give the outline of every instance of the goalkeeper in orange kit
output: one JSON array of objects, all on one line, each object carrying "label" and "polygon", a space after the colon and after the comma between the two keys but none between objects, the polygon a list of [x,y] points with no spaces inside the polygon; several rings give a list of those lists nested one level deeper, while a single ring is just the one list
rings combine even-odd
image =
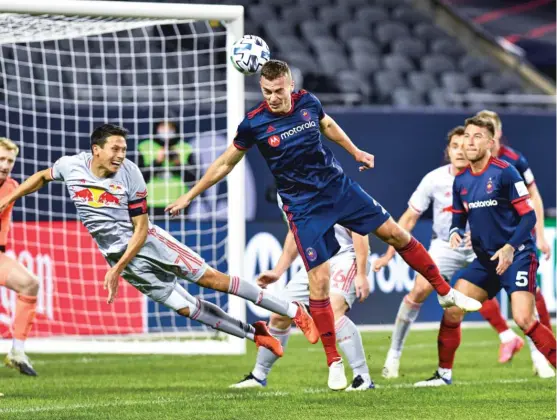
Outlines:
[{"label": "goalkeeper in orange kit", "polygon": [[[19,370],[22,374],[33,376],[37,375],[24,351],[25,341],[34,323],[39,283],[35,276],[31,273],[18,262],[5,254],[8,234],[11,222],[13,203],[0,214],[0,285],[17,292],[17,300],[14,321],[12,326],[13,344],[12,348],[5,359],[5,365]],[[10,177],[19,149],[10,139],[0,137],[0,198],[7,196],[18,186],[17,182]]]}]

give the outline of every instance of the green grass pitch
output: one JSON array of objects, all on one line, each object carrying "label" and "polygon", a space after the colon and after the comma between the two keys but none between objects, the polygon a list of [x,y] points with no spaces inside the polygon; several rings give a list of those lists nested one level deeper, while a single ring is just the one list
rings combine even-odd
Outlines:
[{"label": "green grass pitch", "polygon": [[[269,386],[260,390],[228,390],[227,386],[243,377],[253,367],[255,351],[252,344],[248,342],[248,353],[243,356],[171,356],[59,355],[30,355],[40,376],[36,378],[25,377],[9,369],[0,369],[0,391],[6,395],[0,399],[0,419],[180,419],[191,420],[206,419],[277,420],[300,419],[503,419],[556,419],[556,393],[554,380],[544,380],[534,377],[527,345],[508,366],[497,364],[498,338],[491,329],[463,329],[463,340],[457,356],[452,386],[432,389],[413,389],[411,384],[431,376],[436,366],[436,331],[415,331],[410,334],[401,366],[401,379],[386,381],[379,375],[389,343],[389,332],[363,333],[372,377],[379,388],[361,393],[331,392],[326,389],[327,372],[321,345],[310,346],[301,335],[292,336],[284,357],[276,365],[269,378]],[[352,377],[347,365],[346,372]]]}]

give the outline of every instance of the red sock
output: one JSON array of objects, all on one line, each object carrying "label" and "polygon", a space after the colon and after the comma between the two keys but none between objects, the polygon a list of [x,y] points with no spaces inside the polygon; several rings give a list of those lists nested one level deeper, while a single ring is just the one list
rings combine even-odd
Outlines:
[{"label": "red sock", "polygon": [[535,296],[536,307],[538,314],[540,322],[545,326],[551,331],[552,331],[550,316],[547,308],[545,300],[542,294],[540,289],[537,288]]},{"label": "red sock", "polygon": [[429,254],[425,249],[422,244],[412,237],[409,243],[405,246],[397,251],[409,266],[422,275],[433,286],[437,293],[443,296],[449,293],[450,289],[450,286],[441,275],[438,268],[431,258]]},{"label": "red sock", "polygon": [[460,322],[454,323],[446,320],[443,315],[438,336],[438,347],[439,367],[447,369],[452,369],[456,352],[460,344],[461,338],[461,333]]},{"label": "red sock", "polygon": [[309,300],[310,312],[312,317],[319,332],[323,346],[324,347],[327,359],[327,363],[329,366],[335,361],[341,358],[336,346],[336,340],[334,316],[330,303],[330,299],[327,298],[323,300],[315,300],[311,299]]},{"label": "red sock", "polygon": [[538,321],[534,325],[525,332],[532,340],[538,349],[555,368],[556,366],[556,339],[553,335],[552,331]]},{"label": "red sock", "polygon": [[489,322],[492,327],[499,333],[501,333],[509,329],[506,320],[502,317],[498,300],[495,297],[484,302],[479,312],[485,320]]}]

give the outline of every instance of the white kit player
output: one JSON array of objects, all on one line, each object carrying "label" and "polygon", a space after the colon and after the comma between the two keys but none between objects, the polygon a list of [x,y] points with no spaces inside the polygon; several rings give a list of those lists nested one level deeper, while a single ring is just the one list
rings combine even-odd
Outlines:
[{"label": "white kit player", "polygon": [[[452,220],[451,208],[452,204],[452,189],[455,175],[468,165],[462,147],[463,143],[464,127],[459,126],[450,131],[447,136],[448,142],[446,150],[446,157],[451,162],[428,173],[422,180],[410,199],[408,208],[399,221],[400,225],[410,232],[416,224],[422,213],[433,203],[433,237],[429,250],[430,255],[439,268],[441,275],[449,281],[455,272],[465,267],[472,262],[475,256],[470,243],[458,249],[451,249],[449,242],[449,232]],[[398,378],[400,360],[402,353],[404,342],[409,332],[411,325],[417,318],[421,305],[434,289],[421,275],[417,275],[412,291],[405,296],[398,312],[393,333],[391,339],[391,346],[384,366],[382,375],[386,378]],[[385,255],[376,260],[373,271],[378,271],[387,264],[395,256],[395,250],[390,246]]]},{"label": "white kit player", "polygon": [[282,355],[282,346],[269,332],[265,322],[260,321],[250,325],[233,318],[216,305],[192,296],[176,282],[178,278],[196,283],[200,286],[239,296],[273,312],[292,317],[311,343],[318,342],[318,333],[312,320],[304,306],[273,295],[254,284],[242,280],[238,277],[226,275],[208,266],[201,257],[162,229],[150,223],[147,214],[146,185],[138,166],[125,158],[127,129],[114,125],[106,124],[95,129],[91,135],[91,151],[60,158],[51,168],[36,172],[10,194],[0,200],[0,211],[19,198],[36,191],[53,180],[64,181],[76,207],[79,218],[95,240],[101,252],[111,267],[105,275],[104,288],[108,290],[108,303],[112,303],[117,296],[119,280],[121,276],[142,293],[182,315],[229,334],[254,341],[258,347],[263,346],[278,356]]},{"label": "white kit player", "polygon": [[[368,236],[361,236],[339,225],[334,225],[335,238],[340,246],[339,251],[330,259],[330,298],[335,320],[335,330],[338,344],[344,353],[353,372],[353,381],[346,391],[363,391],[376,387],[370,376],[360,333],[357,327],[346,315],[357,298],[362,303],[368,296],[370,291],[367,277],[371,267],[369,241]],[[243,380],[229,387],[234,388],[243,388],[266,387],[267,377],[273,365],[279,359],[273,353],[263,348],[259,348],[254,369]],[[277,281],[291,265],[298,255],[294,235],[289,229],[281,255],[274,269],[260,274],[257,281],[260,286],[264,287]],[[286,298],[309,305],[309,281],[307,271],[302,268],[285,287],[284,292]],[[292,321],[288,316],[271,314],[269,329],[271,333],[280,340],[285,348],[290,334]],[[282,210],[281,197],[277,195],[279,206]]]}]

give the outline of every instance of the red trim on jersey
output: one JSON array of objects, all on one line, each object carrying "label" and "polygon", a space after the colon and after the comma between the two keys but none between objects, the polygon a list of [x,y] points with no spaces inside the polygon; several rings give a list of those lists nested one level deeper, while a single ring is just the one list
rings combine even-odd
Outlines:
[{"label": "red trim on jersey", "polygon": [[[202,265],[202,261],[201,261],[194,256],[190,254],[187,250],[172,242],[163,236],[158,234],[155,229],[150,229],[148,234],[151,234],[165,245],[176,252],[185,259],[189,260],[191,262],[200,266]],[[190,268],[186,262],[186,261],[183,262]]]},{"label": "red trim on jersey", "polygon": [[239,145],[235,142],[233,142],[233,144],[238,150],[245,151],[249,149],[247,148]]},{"label": "red trim on jersey", "polygon": [[457,172],[457,173],[455,176],[455,177],[460,175],[464,173],[465,172],[470,169],[470,173],[471,171],[471,166],[469,165]]},{"label": "red trim on jersey", "polygon": [[491,163],[492,163],[496,166],[500,167],[501,168],[505,168],[509,167],[510,164],[508,162],[501,160],[497,158],[492,157],[491,159]]},{"label": "red trim on jersey", "polygon": [[529,277],[528,275],[529,282],[528,287],[529,291],[533,294],[535,294],[536,286],[536,282],[537,266],[538,264],[536,254],[532,253],[531,252],[530,257],[531,259],[529,269]]},{"label": "red trim on jersey", "polygon": [[291,227],[291,230],[294,236],[296,244],[297,244],[298,251],[303,260],[306,271],[310,270],[308,262],[304,251],[298,235],[298,231],[296,226],[293,220],[293,214],[288,211],[288,206],[284,204],[283,209],[287,215],[287,218],[290,223]]},{"label": "red trim on jersey", "polygon": [[408,204],[411,209],[417,213],[421,215],[422,213],[423,212],[419,210],[415,207],[409,202]]},{"label": "red trim on jersey", "polygon": [[343,286],[343,291],[347,292],[349,291],[357,272],[356,260],[355,259],[347,275],[347,279],[345,281],[344,288]]},{"label": "red trim on jersey", "polygon": [[454,209],[452,205],[447,207],[446,207],[442,209],[442,212],[449,212],[455,214],[461,214],[466,212],[464,210],[460,210]]},{"label": "red trim on jersey", "polygon": [[514,160],[518,160],[520,157],[515,151],[504,145],[501,145],[498,153],[498,157],[502,156],[503,155],[507,156],[512,159]]},{"label": "red trim on jersey", "polygon": [[247,118],[250,119],[254,118],[256,115],[264,110],[266,106],[266,102],[264,101],[258,105],[258,107],[247,113]]}]

